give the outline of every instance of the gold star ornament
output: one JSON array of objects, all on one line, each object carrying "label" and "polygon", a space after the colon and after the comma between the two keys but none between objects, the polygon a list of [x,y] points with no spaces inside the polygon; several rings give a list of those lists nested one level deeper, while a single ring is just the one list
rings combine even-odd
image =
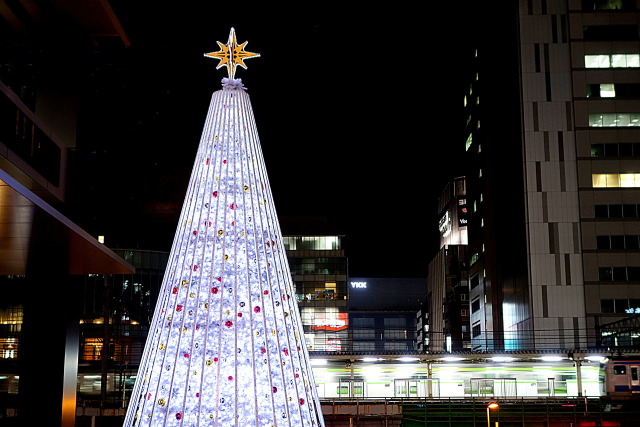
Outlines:
[{"label": "gold star ornament", "polygon": [[234,79],[236,69],[238,65],[246,69],[248,69],[243,60],[260,56],[260,54],[245,51],[244,49],[248,42],[245,42],[239,45],[237,42],[234,28],[231,28],[228,41],[225,45],[218,41],[217,43],[221,50],[216,52],[206,53],[203,55],[206,57],[215,58],[220,61],[217,66],[216,69],[226,66],[228,71],[228,75],[229,79]]}]

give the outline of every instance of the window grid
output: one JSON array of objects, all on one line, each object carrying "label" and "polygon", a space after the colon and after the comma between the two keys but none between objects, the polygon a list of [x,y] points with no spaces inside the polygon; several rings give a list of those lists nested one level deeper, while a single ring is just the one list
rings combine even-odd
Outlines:
[{"label": "window grid", "polygon": [[610,158],[623,157],[640,157],[640,143],[597,143],[595,144],[591,144],[591,157],[597,158],[612,157]]},{"label": "window grid", "polygon": [[613,204],[609,205],[605,204],[601,204],[599,205],[595,205],[595,218],[609,218],[613,219],[628,218],[640,218],[640,205],[636,204]]},{"label": "window grid", "polygon": [[640,126],[640,113],[636,112],[631,112],[627,113],[597,113],[589,114],[588,118],[589,120],[589,127],[636,127]]},{"label": "window grid", "polygon": [[613,267],[607,266],[609,267],[599,267],[598,271],[599,273],[599,281],[607,282],[621,282],[640,281],[640,267],[631,266]]},{"label": "window grid", "polygon": [[585,68],[635,68],[640,67],[640,54],[597,54],[595,55],[585,55]]},{"label": "window grid", "polygon": [[622,250],[636,250],[640,249],[640,235],[597,235],[596,238],[596,245],[597,249],[601,249]]},{"label": "window grid", "polygon": [[595,188],[635,188],[640,187],[640,173],[612,173],[610,174],[592,174],[592,186]]}]

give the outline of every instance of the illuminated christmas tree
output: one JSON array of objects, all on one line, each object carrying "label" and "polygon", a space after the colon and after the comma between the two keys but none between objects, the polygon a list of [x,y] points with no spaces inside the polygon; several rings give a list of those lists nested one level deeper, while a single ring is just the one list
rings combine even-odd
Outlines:
[{"label": "illuminated christmas tree", "polygon": [[223,88],[213,94],[160,293],[125,420],[124,426],[323,426],[324,422],[315,386],[288,263],[259,140],[251,104],[241,80],[234,78],[237,65],[247,69],[244,60],[260,55],[244,51],[247,41],[238,46],[233,27],[226,44],[218,43],[222,50],[204,55],[220,60],[217,69],[226,65],[229,77],[222,80]]}]

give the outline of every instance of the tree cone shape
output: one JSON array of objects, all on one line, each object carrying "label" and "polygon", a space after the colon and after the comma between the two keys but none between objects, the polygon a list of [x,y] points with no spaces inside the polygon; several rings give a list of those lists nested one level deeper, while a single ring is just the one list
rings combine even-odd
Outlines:
[{"label": "tree cone shape", "polygon": [[324,422],[306,346],[300,316],[250,100],[243,88],[226,87],[213,94],[165,274],[125,420],[124,426],[323,426]]}]

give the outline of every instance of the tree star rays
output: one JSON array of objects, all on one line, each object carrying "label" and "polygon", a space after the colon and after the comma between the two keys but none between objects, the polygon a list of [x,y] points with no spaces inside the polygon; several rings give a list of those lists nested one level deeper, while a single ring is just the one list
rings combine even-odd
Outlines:
[{"label": "tree star rays", "polygon": [[236,70],[238,65],[246,69],[247,67],[243,60],[260,56],[260,54],[245,51],[244,49],[248,42],[246,41],[238,46],[234,28],[232,27],[229,35],[228,42],[224,44],[218,41],[217,43],[221,49],[216,52],[205,53],[204,56],[218,59],[220,61],[217,66],[216,69],[226,66],[228,71],[228,75],[229,79],[234,79]]}]

